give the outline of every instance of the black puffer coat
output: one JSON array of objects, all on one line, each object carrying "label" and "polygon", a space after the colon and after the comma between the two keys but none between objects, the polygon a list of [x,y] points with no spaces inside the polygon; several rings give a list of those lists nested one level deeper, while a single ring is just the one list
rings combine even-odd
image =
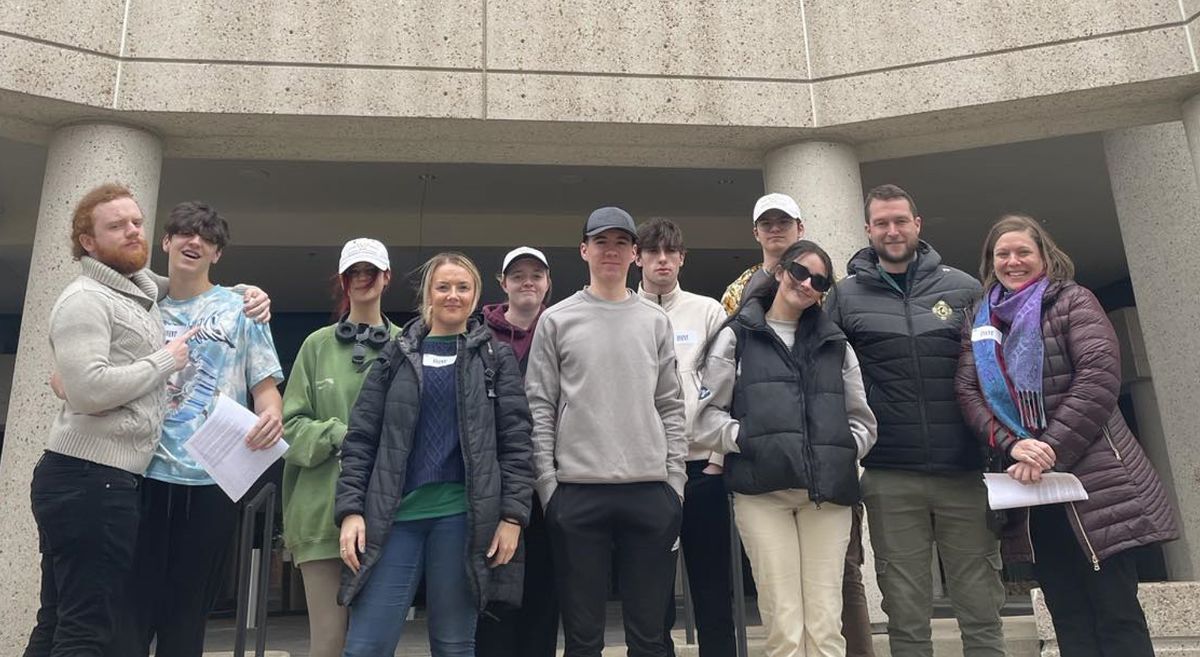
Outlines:
[{"label": "black puffer coat", "polygon": [[[469,541],[466,564],[474,598],[480,610],[490,603],[519,605],[522,597],[523,549],[507,565],[489,569],[485,555],[501,517],[528,524],[532,491],[531,421],[520,371],[510,346],[494,340],[487,326],[473,319],[464,338],[460,338],[456,364],[458,417],[461,449],[465,461]],[[409,453],[413,444],[420,406],[422,364],[420,343],[429,330],[419,318],[410,322],[383,350],[365,380],[350,417],[348,430],[342,445],[342,471],[336,487],[335,521],[339,526],[347,515],[359,514],[365,517],[367,546],[357,575],[345,569],[338,601],[350,605],[371,574],[390,532],[402,496]],[[488,397],[483,351],[490,347],[495,358],[494,399]]]},{"label": "black puffer coat", "polygon": [[863,462],[864,467],[930,472],[949,472],[982,469],[982,460],[976,439],[963,420],[954,390],[964,312],[980,295],[981,285],[966,273],[941,264],[940,255],[924,241],[919,243],[917,257],[907,271],[907,290],[900,290],[878,269],[878,258],[872,248],[862,249],[848,264],[850,276],[839,282],[824,304],[832,320],[840,326],[859,358],[868,401],[878,421],[878,441]]}]

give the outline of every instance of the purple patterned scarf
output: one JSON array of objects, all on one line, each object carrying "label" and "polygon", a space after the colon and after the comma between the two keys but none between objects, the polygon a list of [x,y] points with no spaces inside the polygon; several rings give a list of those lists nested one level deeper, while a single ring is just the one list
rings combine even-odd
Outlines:
[{"label": "purple patterned scarf", "polygon": [[1035,431],[1046,427],[1042,383],[1044,348],[1041,329],[1041,313],[1044,294],[1049,282],[1043,277],[1014,293],[1006,293],[1001,284],[995,284],[986,294],[980,304],[973,323],[972,347],[981,387],[994,414],[1018,436],[1028,437]]}]

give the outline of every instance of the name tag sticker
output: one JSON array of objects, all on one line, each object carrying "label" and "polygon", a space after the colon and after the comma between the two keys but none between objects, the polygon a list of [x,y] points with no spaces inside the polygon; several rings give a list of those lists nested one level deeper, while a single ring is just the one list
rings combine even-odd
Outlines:
[{"label": "name tag sticker", "polygon": [[427,354],[429,353],[423,355],[423,359],[422,361],[424,366],[437,368],[444,367],[454,364],[456,361],[457,355],[447,355]]},{"label": "name tag sticker", "polygon": [[698,334],[694,331],[675,331],[675,343],[678,345],[692,345],[698,343]]},{"label": "name tag sticker", "polygon": [[997,343],[1002,343],[1002,334],[999,329],[993,326],[981,326],[972,329],[971,338],[973,342],[978,342],[987,340],[991,340]]},{"label": "name tag sticker", "polygon": [[165,342],[168,342],[176,338],[189,328],[180,324],[169,323],[171,324],[164,324],[163,330]]}]

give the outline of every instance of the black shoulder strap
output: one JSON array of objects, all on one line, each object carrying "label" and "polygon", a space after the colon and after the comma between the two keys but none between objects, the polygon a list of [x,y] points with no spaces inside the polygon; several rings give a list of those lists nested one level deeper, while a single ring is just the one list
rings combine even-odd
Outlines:
[{"label": "black shoulder strap", "polygon": [[399,337],[393,337],[389,342],[383,345],[378,352],[375,357],[364,360],[361,364],[357,365],[357,371],[361,373],[378,363],[380,366],[388,368],[387,382],[390,384],[395,375],[394,359],[399,355],[396,343]]},{"label": "black shoulder strap", "polygon": [[480,351],[483,361],[485,369],[485,385],[488,398],[497,399],[495,383],[497,372],[497,361],[492,342],[493,338],[489,337],[484,343],[484,347]]}]

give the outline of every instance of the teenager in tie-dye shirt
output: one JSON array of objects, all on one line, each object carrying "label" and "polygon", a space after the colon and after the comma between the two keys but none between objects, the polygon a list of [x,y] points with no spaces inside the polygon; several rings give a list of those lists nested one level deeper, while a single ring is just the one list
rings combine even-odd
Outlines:
[{"label": "teenager in tie-dye shirt", "polygon": [[242,313],[242,295],[209,281],[209,268],[218,261],[228,240],[228,225],[211,207],[191,201],[174,207],[161,245],[169,260],[169,290],[160,304],[166,338],[196,329],[189,343],[189,363],[167,381],[167,410],[161,440],[146,474],[143,492],[143,514],[135,556],[135,574],[124,597],[112,653],[132,657],[146,657],[151,640],[157,639],[157,655],[199,656],[203,650],[206,618],[224,581],[240,509],[188,455],[183,446],[208,417],[219,393],[254,409],[261,419],[245,440],[253,450],[275,445],[282,435],[280,383],[282,373],[268,325],[255,323]]}]

